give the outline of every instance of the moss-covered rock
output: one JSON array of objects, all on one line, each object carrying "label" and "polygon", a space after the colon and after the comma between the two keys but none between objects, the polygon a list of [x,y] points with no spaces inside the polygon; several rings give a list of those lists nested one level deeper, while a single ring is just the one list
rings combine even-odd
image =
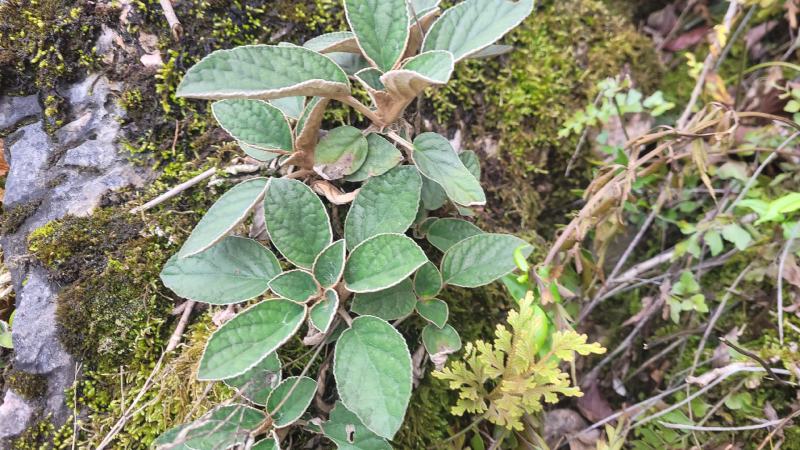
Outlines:
[{"label": "moss-covered rock", "polygon": [[0,234],[5,235],[13,233],[33,214],[41,203],[41,200],[31,200],[31,201],[20,203],[10,207],[4,208],[0,217]]},{"label": "moss-covered rock", "polygon": [[30,373],[13,369],[4,375],[5,384],[16,393],[23,398],[30,400],[38,399],[46,392],[47,386],[46,376]]}]

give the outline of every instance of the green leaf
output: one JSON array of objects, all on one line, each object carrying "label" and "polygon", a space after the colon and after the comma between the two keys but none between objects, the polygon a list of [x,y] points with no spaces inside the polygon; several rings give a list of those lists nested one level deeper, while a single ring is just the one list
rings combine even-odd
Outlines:
[{"label": "green leaf", "polygon": [[386,440],[380,437],[365,427],[361,420],[344,406],[340,401],[337,401],[330,413],[329,420],[321,425],[324,435],[336,444],[338,450],[392,450],[392,448]]},{"label": "green leaf", "polygon": [[238,376],[249,370],[282,345],[296,333],[305,318],[306,306],[287,300],[274,299],[261,302],[243,311],[224,324],[211,335],[203,354],[197,376],[198,380],[223,380]]},{"label": "green leaf", "polygon": [[263,439],[258,442],[252,446],[251,450],[281,450],[277,440],[274,435],[274,430],[273,432],[273,437]]},{"label": "green leaf", "polygon": [[386,89],[380,78],[384,73],[378,69],[372,67],[368,67],[357,72],[355,76],[367,91],[382,91]]},{"label": "green leaf", "polygon": [[391,70],[402,57],[405,51],[409,37],[409,27],[411,23],[410,14],[405,0],[344,0],[346,17],[351,29],[355,33],[359,46],[368,60],[376,67],[383,71]]},{"label": "green leaf", "polygon": [[445,252],[455,244],[469,237],[481,234],[484,232],[470,222],[461,219],[445,218],[436,221],[428,227],[427,236],[428,241],[440,251]]},{"label": "green leaf", "polygon": [[439,355],[446,355],[454,353],[461,349],[462,343],[457,331],[451,326],[446,324],[441,328],[433,324],[428,324],[423,328],[422,335],[423,345],[430,356]]},{"label": "green leaf", "polygon": [[441,208],[447,201],[447,194],[441,186],[435,182],[424,176],[422,176],[423,185],[422,183],[421,199],[424,209],[431,211]]},{"label": "green leaf", "polygon": [[308,186],[297,180],[278,178],[270,181],[264,200],[266,228],[274,245],[283,256],[297,266],[308,269],[312,267],[314,261],[318,254],[332,242],[332,232],[327,212],[321,200]]},{"label": "green leaf", "polygon": [[719,231],[713,230],[708,230],[704,235],[704,240],[705,244],[709,246],[712,256],[717,256],[723,249],[724,245]]},{"label": "green leaf", "polygon": [[732,223],[724,226],[722,229],[722,237],[726,240],[734,244],[738,250],[743,251],[748,248],[752,241],[751,235],[742,227],[736,223]]},{"label": "green leaf", "polygon": [[338,293],[332,289],[326,290],[323,298],[310,309],[309,318],[312,326],[313,326],[322,333],[327,333],[330,326],[335,316],[340,303]]},{"label": "green leaf", "polygon": [[420,200],[421,180],[419,173],[414,166],[399,166],[379,176],[371,178],[365,183],[356,196],[346,218],[344,234],[348,249],[352,249],[369,238],[384,233],[404,233],[411,225],[415,219]]},{"label": "green leaf", "polygon": [[470,59],[485,59],[503,55],[509,53],[514,50],[514,47],[509,45],[490,45],[466,57]]},{"label": "green leaf", "polygon": [[440,292],[443,283],[441,274],[434,264],[430,262],[426,262],[422,267],[420,267],[414,277],[414,290],[417,296],[425,298],[435,297]]},{"label": "green leaf", "polygon": [[178,254],[182,258],[197,254],[209,248],[218,242],[235,227],[245,219],[247,215],[264,196],[268,181],[268,178],[255,178],[238,184],[229,190],[219,198],[198,223],[182,247]]},{"label": "green leaf", "polygon": [[471,174],[458,157],[447,139],[435,133],[421,133],[414,141],[414,150],[412,158],[422,174],[441,186],[453,202],[463,206],[483,205],[486,201],[485,195],[477,179]]},{"label": "green leaf", "polygon": [[382,175],[399,164],[403,161],[403,157],[400,151],[393,145],[384,138],[375,133],[371,133],[366,137],[368,144],[368,149],[367,156],[364,162],[358,170],[352,174],[345,177],[345,181],[356,182],[367,180],[370,177]]},{"label": "green leaf", "polygon": [[439,299],[435,299],[423,300],[419,300],[416,305],[416,309],[419,315],[439,328],[443,328],[448,320],[449,310],[447,303]]},{"label": "green leaf", "polygon": [[274,278],[270,283],[270,289],[277,295],[283,298],[300,303],[304,303],[315,297],[318,294],[319,288],[313,276],[308,272],[298,269],[284,272]]},{"label": "green leaf", "polygon": [[353,249],[345,265],[344,278],[348,290],[359,293],[366,292],[374,292],[392,287],[408,277],[427,261],[427,257],[419,246],[411,239],[404,235],[398,234],[380,234],[363,242]]},{"label": "green leaf", "polygon": [[350,94],[350,86],[346,73],[329,58],[305,48],[292,46],[248,45],[228,50],[220,50],[213,52],[189,69],[177,88],[176,96],[182,97],[208,99],[247,98],[267,100],[284,97],[301,96],[321,96],[334,97]]},{"label": "green leaf", "polygon": [[347,75],[353,76],[359,71],[369,67],[369,62],[360,54],[341,52],[334,52],[326,54],[326,55],[344,70]]},{"label": "green leaf", "polygon": [[12,333],[8,324],[4,321],[0,320],[0,347],[9,349],[13,349]]},{"label": "green leaf", "polygon": [[342,32],[333,32],[320,35],[309,40],[304,43],[302,47],[321,53],[339,52],[354,53],[360,53],[361,51],[356,42],[354,33],[347,31]]},{"label": "green leaf", "polygon": [[344,268],[346,253],[345,244],[344,240],[338,240],[327,247],[318,255],[313,265],[312,271],[317,282],[324,288],[330,288],[337,284],[342,274]]},{"label": "green leaf", "polygon": [[411,394],[412,384],[412,374],[411,357],[404,338],[396,329],[383,320],[369,316],[362,316],[353,320],[351,327],[342,334],[335,347],[333,370],[339,394],[343,404],[359,418],[365,426],[378,435],[388,439],[392,439],[402,425]]},{"label": "green leaf", "polygon": [[330,131],[320,141],[316,148],[314,155],[314,169],[319,175],[328,180],[335,180],[354,173],[365,161],[368,151],[368,143],[360,130],[351,126],[341,126]]},{"label": "green leaf", "polygon": [[460,159],[467,169],[476,179],[480,180],[481,172],[480,161],[477,155],[474,151],[469,150],[465,150],[458,154],[459,159]]},{"label": "green leaf", "polygon": [[466,0],[446,10],[431,27],[426,36],[423,45],[423,51],[438,50],[446,50],[451,52],[457,61],[469,56],[494,43],[522,22],[533,10],[534,0],[509,1],[505,0]]},{"label": "green leaf", "polygon": [[[412,7],[417,17],[421,17],[427,14],[439,6],[441,0],[411,0]],[[413,20],[412,23],[413,26]]]},{"label": "green leaf", "polygon": [[212,112],[222,128],[236,140],[262,150],[277,150],[287,152],[293,151],[293,138],[290,126],[283,112],[275,106],[261,100],[241,99],[228,99],[212,103]]},{"label": "green leaf", "polygon": [[445,84],[450,80],[454,67],[453,55],[446,51],[437,50],[420,54],[408,60],[400,69],[388,71],[379,78],[386,90],[398,98],[407,100],[414,98],[429,86],[440,86]]},{"label": "green leaf", "polygon": [[295,97],[287,97],[270,100],[269,103],[276,107],[287,117],[297,121],[304,111],[305,105],[306,97],[302,96],[297,96]]},{"label": "green leaf", "polygon": [[[175,449],[225,449],[244,444],[247,440],[251,431],[255,430],[265,418],[263,412],[247,406],[235,404],[219,407],[207,413],[192,423],[173,428],[158,437],[152,444],[157,448],[167,447]],[[182,440],[178,441],[183,431],[189,428]]]},{"label": "green leaf", "polygon": [[417,302],[411,282],[408,278],[393,287],[375,292],[359,293],[355,295],[350,309],[355,313],[364,316],[375,316],[385,320],[395,320],[406,316],[412,313]]},{"label": "green leaf", "polygon": [[525,297],[528,291],[529,287],[527,282],[523,282],[519,281],[517,276],[511,273],[501,277],[501,281],[506,287],[510,294],[517,302],[521,302]]},{"label": "green leaf", "polygon": [[300,151],[311,151],[316,146],[319,131],[325,111],[330,100],[319,97],[313,97],[306,106],[295,127],[295,136],[296,134],[295,145],[296,149]]},{"label": "green leaf", "polygon": [[446,251],[441,264],[441,269],[445,283],[463,287],[478,287],[489,283],[513,271],[516,266],[513,258],[514,250],[523,245],[527,246],[521,253],[527,258],[531,253],[533,249],[523,240],[511,235],[487,233],[470,237],[460,241]]},{"label": "green leaf", "polygon": [[270,280],[280,273],[281,269],[277,259],[269,250],[254,240],[238,237],[226,237],[216,245],[199,254],[184,258],[174,255],[167,261],[160,274],[163,284],[181,297],[200,302],[219,305],[233,304],[261,296],[268,288]]},{"label": "green leaf", "polygon": [[282,155],[281,154],[273,152],[263,150],[259,148],[251,146],[242,142],[237,142],[240,147],[245,154],[259,161],[263,162],[267,162],[272,160]]},{"label": "green leaf", "polygon": [[282,364],[276,352],[273,352],[253,367],[241,375],[228,379],[223,380],[225,384],[235,389],[245,398],[258,405],[266,405],[267,398],[272,391],[281,381],[281,372]]},{"label": "green leaf", "polygon": [[273,420],[275,428],[282,428],[290,425],[299,419],[307,409],[311,402],[317,389],[317,382],[311,378],[303,376],[304,377],[290,377],[281,382],[272,392],[268,398],[266,408]]}]

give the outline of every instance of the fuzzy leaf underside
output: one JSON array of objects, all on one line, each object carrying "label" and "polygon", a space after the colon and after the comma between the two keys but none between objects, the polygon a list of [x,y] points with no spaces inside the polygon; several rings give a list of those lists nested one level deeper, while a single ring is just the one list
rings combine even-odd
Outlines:
[{"label": "fuzzy leaf underside", "polygon": [[427,261],[427,257],[419,246],[411,239],[406,236],[398,234],[380,234],[365,241],[352,250],[345,266],[344,277],[347,289],[353,292],[373,292],[389,288],[401,282]]},{"label": "fuzzy leaf underside", "polygon": [[243,221],[251,210],[264,196],[268,182],[268,178],[255,178],[238,184],[229,190],[219,198],[197,224],[190,235],[184,243],[178,254],[181,258],[194,255],[209,248],[221,239],[237,225]]},{"label": "fuzzy leaf underside", "polygon": [[264,101],[248,99],[228,99],[218,101],[212,104],[212,110],[215,117],[222,128],[235,139],[240,142],[264,150],[276,150],[286,152],[291,152],[293,148],[293,139],[291,129],[284,113],[278,108]]},{"label": "fuzzy leaf underside", "polygon": [[221,326],[211,337],[208,342],[200,363],[198,374],[198,380],[224,380],[240,375],[253,367],[288,340],[297,330],[305,318],[306,307],[288,300],[275,299],[264,301],[245,310]]},{"label": "fuzzy leaf underside", "polygon": [[352,174],[345,177],[345,181],[355,182],[364,181],[371,177],[382,175],[402,162],[403,158],[402,154],[397,148],[384,138],[374,132],[367,136],[368,149],[367,156],[364,162],[358,170]]},{"label": "fuzzy leaf underside", "polygon": [[202,253],[184,258],[174,255],[167,262],[161,272],[161,279],[164,285],[183,298],[205,303],[220,305],[237,303],[257,297],[267,290],[270,280],[280,273],[281,269],[277,259],[270,251],[257,242],[250,239],[238,237],[226,237],[220,242]]},{"label": "fuzzy leaf underside", "polygon": [[479,228],[470,222],[461,219],[447,218],[437,220],[427,228],[427,238],[429,242],[442,252],[446,252],[449,248],[460,241],[469,237],[483,233]]},{"label": "fuzzy leaf underside", "polygon": [[383,71],[391,70],[402,57],[405,51],[409,36],[410,16],[407,5],[405,0],[345,0],[344,2],[347,19],[351,29],[356,36],[359,46],[367,58],[374,66]]},{"label": "fuzzy leaf underside", "polygon": [[514,259],[514,250],[523,245],[522,253],[524,257],[529,256],[533,248],[523,240],[511,235],[487,233],[483,233],[463,239],[452,246],[446,251],[441,264],[441,271],[445,283],[463,287],[478,287],[489,283],[513,271],[516,266]]},{"label": "fuzzy leaf underside", "polygon": [[460,60],[491,45],[524,20],[533,10],[534,0],[521,0],[517,1],[501,0],[466,0],[451,8],[447,9],[431,27],[425,38],[422,48],[424,52],[432,50],[446,50],[452,53],[456,61]]},{"label": "fuzzy leaf underside", "polygon": [[374,316],[384,320],[395,320],[407,316],[413,312],[417,301],[411,282],[408,278],[393,287],[381,291],[355,294],[351,307],[351,309],[355,314]]},{"label": "fuzzy leaf underside", "polygon": [[[251,431],[255,430],[265,417],[262,412],[244,405],[235,404],[219,407],[207,413],[192,423],[178,426],[167,431],[157,438],[153,443],[155,448],[163,448],[168,447],[174,449],[202,450],[214,448],[229,448],[245,443]],[[186,428],[190,428],[181,442],[176,441]]]},{"label": "fuzzy leaf underside", "polygon": [[400,69],[387,72],[381,76],[380,80],[387,90],[397,98],[405,100],[414,98],[429,86],[446,84],[451,77],[454,67],[454,60],[452,55],[449,51],[436,50],[420,54],[408,60]]},{"label": "fuzzy leaf underside", "polygon": [[353,320],[351,327],[342,334],[337,343],[334,355],[334,374],[339,394],[344,405],[358,417],[368,429],[380,436],[391,439],[402,425],[411,394],[412,384],[410,355],[404,337],[388,323],[375,317],[362,316]]},{"label": "fuzzy leaf underside", "polygon": [[272,392],[267,401],[267,410],[270,414],[274,422],[275,428],[282,428],[290,425],[300,418],[310,404],[316,391],[317,385],[316,381],[311,378],[303,376],[304,377],[289,377],[282,381]]},{"label": "fuzzy leaf underside", "polygon": [[420,200],[421,180],[418,170],[413,166],[399,166],[379,176],[373,177],[363,185],[352,204],[345,221],[345,238],[348,248],[352,249],[365,240],[382,233],[404,233],[411,225],[415,218]]},{"label": "fuzzy leaf underside", "polygon": [[271,181],[264,199],[265,219],[267,230],[273,243],[280,253],[289,261],[302,268],[310,269],[317,255],[332,242],[332,233],[327,212],[323,204],[319,198],[310,188],[300,181],[284,178],[271,179]]},{"label": "fuzzy leaf underside", "polygon": [[293,46],[248,45],[228,50],[219,50],[210,54],[188,70],[178,87],[176,95],[182,97],[209,99],[246,98],[266,100],[285,97],[300,96],[319,96],[332,97],[350,94],[350,86],[345,72],[329,58],[305,48]]},{"label": "fuzzy leaf underside", "polygon": [[277,108],[287,117],[297,121],[304,110],[305,106],[306,97],[302,96],[297,96],[295,97],[287,97],[269,100],[269,103]]},{"label": "fuzzy leaf underside", "polygon": [[323,298],[310,309],[309,314],[309,318],[312,325],[318,330],[323,333],[327,332],[336,314],[339,303],[339,297],[335,290],[329,288],[325,293]]},{"label": "fuzzy leaf underside", "polygon": [[284,272],[273,279],[270,283],[270,288],[272,292],[281,297],[299,303],[304,303],[309,300],[317,294],[318,288],[313,276],[309,273],[303,270],[293,270]]},{"label": "fuzzy leaf underside", "polygon": [[313,265],[312,271],[315,279],[324,288],[331,288],[338,282],[344,269],[346,250],[344,240],[338,240],[327,247],[318,255]]},{"label": "fuzzy leaf underside", "polygon": [[441,186],[453,202],[459,205],[465,206],[482,205],[486,203],[485,195],[478,180],[472,175],[457,155],[447,139],[435,133],[421,133],[414,141],[414,150],[412,158],[422,174]]}]

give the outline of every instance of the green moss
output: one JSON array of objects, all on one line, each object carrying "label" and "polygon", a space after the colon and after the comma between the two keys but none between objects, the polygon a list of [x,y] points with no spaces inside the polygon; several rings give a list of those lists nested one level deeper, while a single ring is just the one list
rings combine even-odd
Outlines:
[{"label": "green moss", "polygon": [[46,376],[30,373],[18,370],[12,370],[4,376],[6,385],[23,398],[30,400],[39,398],[46,392],[47,386]]},{"label": "green moss", "polygon": [[[489,200],[487,225],[497,228],[520,229],[550,229],[570,211],[557,209],[576,199],[568,193],[584,181],[588,174],[577,169],[569,180],[561,176],[578,140],[562,140],[556,135],[564,122],[576,109],[586,106],[594,97],[596,81],[618,75],[623,67],[629,67],[640,89],[646,92],[652,90],[660,75],[661,69],[651,43],[622,18],[609,12],[600,1],[583,0],[575,2],[546,2],[528,19],[504,39],[516,49],[506,57],[487,61],[469,61],[457,67],[453,83],[431,94],[433,113],[444,129],[459,124],[466,133],[465,146],[488,153],[483,177]],[[499,139],[495,146],[488,145],[494,139]],[[545,209],[549,214],[539,219]]]},{"label": "green moss", "polygon": [[0,215],[0,234],[4,235],[16,232],[16,231],[35,211],[41,203],[41,200],[31,200],[33,201],[24,202],[3,210],[2,215]]},{"label": "green moss", "polygon": [[47,450],[53,448],[53,438],[56,432],[55,427],[50,420],[42,419],[37,421],[35,425],[29,428],[21,435],[12,442],[10,448],[13,450]]}]

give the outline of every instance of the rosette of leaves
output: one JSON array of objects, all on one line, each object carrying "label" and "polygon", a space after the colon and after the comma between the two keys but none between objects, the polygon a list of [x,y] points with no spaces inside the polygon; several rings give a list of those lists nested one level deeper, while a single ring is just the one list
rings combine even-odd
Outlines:
[{"label": "rosette of leaves", "polygon": [[[412,364],[408,343],[390,322],[417,313],[429,323],[421,333],[425,347],[438,366],[462,346],[456,329],[448,323],[448,305],[436,297],[447,286],[477,287],[493,282],[514,270],[514,250],[530,255],[532,247],[512,235],[485,233],[464,219],[426,217],[449,202],[450,210],[466,216],[487,201],[480,183],[480,164],[474,152],[457,152],[446,138],[435,133],[412,134],[402,116],[406,108],[424,89],[447,83],[455,63],[469,57],[502,53],[491,45],[532,12],[533,0],[467,0],[443,12],[435,0],[344,0],[350,30],[320,36],[303,44],[253,45],[214,52],[189,69],[178,88],[178,96],[214,100],[212,112],[219,123],[251,158],[277,165],[279,175],[294,167],[293,177],[251,178],[231,188],[212,206],[160,274],[164,284],[181,297],[212,305],[239,305],[237,314],[218,328],[207,343],[196,376],[201,380],[224,382],[238,391],[241,403],[225,405],[190,424],[169,431],[159,438],[157,445],[202,449],[256,444],[254,448],[280,448],[277,430],[293,426],[303,417],[315,417],[309,408],[320,386],[332,383],[307,375],[285,377],[279,353],[281,346],[300,332],[319,354],[322,346],[332,346],[332,370],[338,402],[322,426],[308,428],[346,449],[387,448],[402,424],[412,391]],[[331,100],[352,106],[373,122],[366,130],[344,125],[321,134],[323,113]],[[257,210],[262,211],[267,239],[257,240],[235,235]],[[363,84],[373,103],[367,107],[351,96],[352,82]],[[427,239],[436,250],[426,253],[411,235]],[[351,203],[346,215],[329,213],[343,203]],[[349,202],[328,194],[337,191],[351,198]]]},{"label": "rosette of leaves", "polygon": [[522,416],[542,411],[544,403],[557,403],[561,396],[577,397],[582,395],[579,388],[571,385],[569,375],[559,368],[561,363],[574,361],[575,355],[603,354],[606,350],[597,343],[586,344],[587,337],[572,330],[550,332],[546,315],[534,301],[533,293],[529,292],[519,303],[519,311],[510,311],[508,318],[510,330],[503,325],[497,325],[494,342],[477,341],[465,344],[465,355],[463,360],[453,361],[446,368],[433,372],[434,377],[448,381],[451,388],[459,391],[459,398],[452,410],[454,415],[476,414],[494,424],[513,430],[523,430]]}]

